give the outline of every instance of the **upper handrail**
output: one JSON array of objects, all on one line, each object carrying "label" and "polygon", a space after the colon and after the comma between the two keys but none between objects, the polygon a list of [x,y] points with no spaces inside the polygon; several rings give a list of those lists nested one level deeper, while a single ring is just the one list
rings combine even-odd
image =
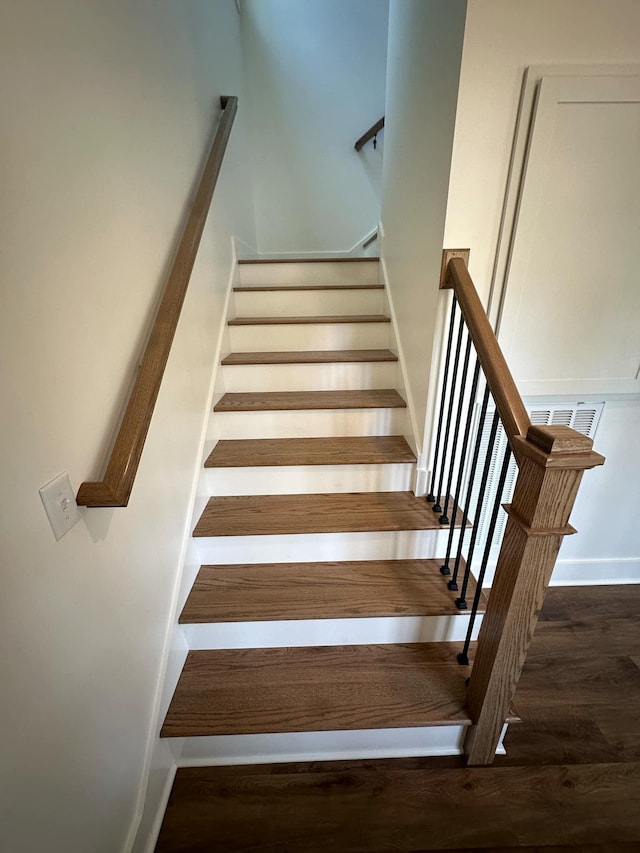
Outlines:
[{"label": "upper handrail", "polygon": [[478,295],[463,258],[452,258],[448,263],[443,288],[453,289],[464,318],[498,411],[516,458],[520,456],[521,448],[515,437],[525,438],[531,425],[530,419],[501,349]]},{"label": "upper handrail", "polygon": [[197,191],[187,217],[175,257],[173,261],[140,367],[101,482],[82,482],[77,497],[78,505],[93,507],[124,507],[128,504],[158,394],[205,224],[211,201],[238,106],[238,97],[224,96],[220,98],[223,111]]},{"label": "upper handrail", "polygon": [[356,141],[354,147],[356,151],[360,151],[365,144],[371,139],[375,138],[380,131],[384,128],[385,122],[385,117],[383,116]]}]

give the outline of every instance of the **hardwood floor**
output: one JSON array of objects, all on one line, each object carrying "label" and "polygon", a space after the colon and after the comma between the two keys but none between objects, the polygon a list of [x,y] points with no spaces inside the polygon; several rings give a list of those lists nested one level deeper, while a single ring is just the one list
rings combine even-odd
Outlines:
[{"label": "hardwood floor", "polygon": [[156,851],[291,851],[440,851],[482,850],[503,853],[518,851],[553,853],[629,853],[640,850],[640,586],[551,589],[548,594],[514,702],[524,722],[511,727],[506,739],[507,754],[489,768],[465,768],[460,758],[332,762],[308,764],[182,769],[178,772]]}]

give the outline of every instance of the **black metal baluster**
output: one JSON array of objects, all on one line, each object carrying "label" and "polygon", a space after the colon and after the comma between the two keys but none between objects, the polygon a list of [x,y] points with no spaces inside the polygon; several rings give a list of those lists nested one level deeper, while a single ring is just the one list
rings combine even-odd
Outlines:
[{"label": "black metal baluster", "polygon": [[[470,434],[473,417],[473,411],[479,378],[480,368],[480,363],[476,358],[476,361],[469,398],[468,409],[464,432],[456,487],[453,496],[454,505],[459,505],[459,500]],[[451,574],[449,564],[453,540],[455,529],[454,525],[450,525],[446,553],[443,565],[440,567],[440,571],[443,576],[447,576]],[[464,536],[464,526],[461,530]]]},{"label": "black metal baluster", "polygon": [[[442,513],[443,511],[439,502],[442,495],[442,489],[444,478],[451,424],[458,374],[461,347],[464,328],[464,321],[461,314],[460,318],[454,358],[454,362],[445,430],[439,481],[438,486],[438,490],[436,496],[437,500],[432,509],[434,513]],[[443,525],[450,522],[442,520],[447,517],[441,515],[439,521]]]},{"label": "black metal baluster", "polygon": [[[444,506],[442,514],[439,518],[439,523],[445,525],[449,524],[450,520],[447,515],[449,503],[451,497],[450,493],[456,461],[456,455],[465,393],[468,374],[468,370],[472,340],[467,331],[467,339],[460,383],[459,397],[451,449],[449,471],[445,493],[445,497]],[[453,506],[453,513],[455,517],[456,507],[454,501]]]},{"label": "black metal baluster", "polygon": [[478,429],[473,454],[466,498],[461,520],[461,527],[456,556],[453,575],[447,584],[448,588],[452,591],[458,591],[457,579],[461,561],[462,550],[468,517],[472,491],[477,471],[477,466],[482,436],[482,426],[484,423],[489,397],[489,386],[486,384],[481,407]]},{"label": "black metal baluster", "polygon": [[447,346],[442,387],[435,446],[431,487],[426,499],[429,502],[434,503],[436,499],[434,492],[436,478],[439,461],[439,450],[446,397],[450,359],[455,319],[455,312],[457,304],[455,294],[452,294],[452,301]]},{"label": "black metal baluster", "polygon": [[511,449],[508,442],[505,451],[495,499],[493,507],[484,551],[471,610],[463,651],[457,655],[458,664],[469,665],[468,654],[475,621],[477,613],[487,566],[498,516],[511,457]]},{"label": "black metal baluster", "polygon": [[462,587],[460,595],[455,602],[457,608],[461,610],[467,609],[466,594],[470,576],[473,558],[479,527],[478,521],[484,498],[489,472],[491,465],[491,461],[499,420],[499,415],[496,408],[493,417],[480,486],[476,503],[474,525],[469,546]]}]

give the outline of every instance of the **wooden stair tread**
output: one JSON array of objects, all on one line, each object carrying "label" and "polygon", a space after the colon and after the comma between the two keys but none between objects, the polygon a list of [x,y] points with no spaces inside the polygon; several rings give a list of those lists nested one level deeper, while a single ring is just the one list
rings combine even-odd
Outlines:
[{"label": "wooden stair tread", "polygon": [[390,323],[390,317],[379,314],[370,314],[366,315],[328,315],[306,316],[250,317],[236,317],[228,321],[228,326],[261,325],[295,325],[318,324],[371,323]]},{"label": "wooden stair tread", "polygon": [[[454,604],[455,594],[448,590],[440,571],[441,559],[392,560],[226,565],[202,566],[179,619],[181,624],[248,621],[411,616],[452,616],[461,614]],[[466,597],[471,601],[475,593],[475,584],[471,578]],[[483,613],[485,603],[483,595],[479,609]]]},{"label": "wooden stair tread", "polygon": [[339,363],[382,362],[397,362],[399,357],[388,349],[351,350],[286,351],[268,352],[243,352],[231,353],[222,360],[221,364],[225,366],[236,365],[277,364],[306,364]]},{"label": "wooden stair tread", "polygon": [[294,291],[351,290],[384,290],[384,284],[346,284],[326,284],[304,285],[246,285],[234,287],[233,291],[238,293],[249,292],[269,292]]},{"label": "wooden stair tread", "polygon": [[392,389],[374,390],[306,391],[284,392],[233,392],[224,394],[213,409],[216,412],[302,410],[380,408],[405,408],[406,403],[396,390]]},{"label": "wooden stair tread", "polygon": [[287,466],[414,463],[415,456],[403,436],[358,436],[354,437],[219,440],[204,464],[206,468],[221,467]]},{"label": "wooden stair tread", "polygon": [[339,256],[335,257],[288,257],[257,258],[239,259],[237,264],[244,265],[271,264],[276,263],[296,263],[300,264],[313,263],[345,263],[379,262],[380,258],[378,256],[358,257],[349,256],[343,257]]},{"label": "wooden stair tread", "polygon": [[461,724],[470,725],[471,721],[464,707],[468,669],[457,664],[455,655],[459,651],[460,643],[400,644],[190,651],[161,731],[163,737],[200,736],[281,732],[362,729]]},{"label": "wooden stair tread", "polygon": [[278,495],[228,496],[210,498],[194,530],[194,536],[201,537],[383,531],[443,529],[429,503],[408,492],[381,492]]}]

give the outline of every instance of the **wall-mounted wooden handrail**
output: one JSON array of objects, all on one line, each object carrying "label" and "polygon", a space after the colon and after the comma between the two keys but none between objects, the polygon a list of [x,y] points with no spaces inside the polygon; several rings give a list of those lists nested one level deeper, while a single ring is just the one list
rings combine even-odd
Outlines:
[{"label": "wall-mounted wooden handrail", "polygon": [[365,144],[370,140],[375,138],[380,131],[384,128],[385,122],[385,117],[383,116],[356,141],[354,147],[356,151],[360,151]]},{"label": "wall-mounted wooden handrail", "polygon": [[517,387],[465,264],[461,258],[452,258],[448,263],[444,287],[453,289],[463,315],[508,438],[517,460],[521,450],[515,438],[519,436],[526,436],[531,422]]},{"label": "wall-mounted wooden handrail", "polygon": [[223,111],[201,179],[188,215],[138,373],[101,482],[82,482],[77,497],[78,505],[93,507],[124,507],[128,504],[158,394],[205,224],[211,201],[238,106],[238,97],[220,97]]}]

